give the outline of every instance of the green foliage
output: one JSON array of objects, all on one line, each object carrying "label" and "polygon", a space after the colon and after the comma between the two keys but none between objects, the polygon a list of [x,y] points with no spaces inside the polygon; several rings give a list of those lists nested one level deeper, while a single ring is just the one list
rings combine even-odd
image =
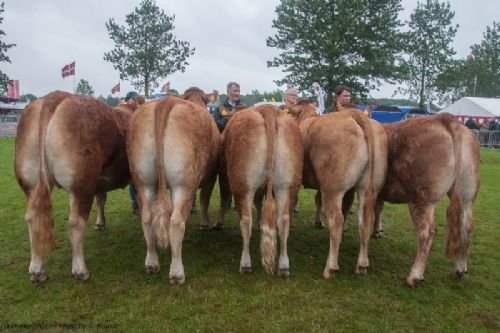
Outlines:
[{"label": "green foliage", "polygon": [[[11,63],[10,58],[5,54],[8,50],[17,45],[5,43],[4,36],[6,35],[4,31],[0,29],[0,63],[5,62]],[[0,94],[4,94],[7,90],[7,86],[10,80],[8,76],[0,70]],[[4,7],[4,2],[0,2],[0,25],[2,24],[4,19],[3,15],[5,10]]]},{"label": "green foliage", "polygon": [[[444,258],[443,250],[447,198],[436,209],[437,236],[429,258],[425,281],[415,289],[407,288],[404,281],[415,256],[415,234],[406,205],[386,204],[383,215],[385,234],[382,239],[370,241],[370,266],[368,276],[354,275],[359,243],[355,214],[349,216],[349,229],[343,236],[340,251],[340,270],[334,280],[324,280],[321,276],[327,257],[329,242],[328,229],[314,229],[314,191],[301,189],[299,204],[301,211],[294,218],[288,241],[291,276],[283,279],[266,274],[260,264],[259,251],[260,232],[254,227],[250,246],[254,269],[251,274],[241,275],[238,270],[242,244],[238,217],[234,209],[228,211],[225,227],[221,230],[199,230],[199,212],[192,214],[187,221],[182,253],[187,276],[186,286],[169,286],[170,250],[158,249],[162,272],[152,275],[144,273],[145,243],[139,217],[132,215],[128,189],[118,190],[109,193],[106,209],[107,231],[94,231],[95,209],[91,212],[85,235],[85,257],[91,276],[86,283],[71,278],[71,247],[68,237],[68,199],[64,192],[55,188],[52,195],[55,217],[56,248],[46,259],[45,267],[50,277],[43,286],[29,281],[28,270],[30,255],[28,228],[24,219],[26,204],[24,195],[17,185],[13,173],[14,139],[0,139],[0,191],[2,195],[0,245],[0,331],[42,331],[37,329],[9,330],[1,326],[7,324],[75,324],[94,325],[83,332],[362,332],[499,332],[498,295],[500,242],[498,229],[500,174],[500,151],[481,150],[481,189],[474,208],[475,225],[468,264],[469,273],[459,280],[450,275],[453,263]],[[208,215],[213,221],[218,215],[219,195],[216,187]],[[97,330],[96,324],[114,324],[115,330]],[[66,331],[62,329],[50,329],[46,331]]]},{"label": "green foliage", "polygon": [[281,80],[277,81],[278,85],[288,85],[312,92],[312,82],[319,82],[329,98],[337,85],[342,84],[350,86],[356,96],[363,97],[386,81],[392,82],[400,76],[397,66],[402,49],[400,28],[401,24],[397,17],[402,8],[400,0],[373,1],[369,0],[282,0],[276,9],[277,17],[273,22],[273,27],[277,29],[277,33],[267,38],[267,46],[279,49],[281,54],[268,63],[268,67],[282,67],[287,75]]},{"label": "green foliage", "polygon": [[20,97],[20,101],[23,102],[30,102],[38,98],[34,95],[30,93],[27,94],[21,95]]},{"label": "green foliage", "polygon": [[439,76],[439,88],[441,92],[446,98],[446,100],[452,102],[466,96],[491,97],[496,97],[500,96],[500,24],[493,21],[493,27],[487,26],[486,31],[483,35],[484,38],[480,44],[475,44],[471,46],[471,53],[475,56],[454,61],[450,69]]},{"label": "green foliage", "polygon": [[105,24],[110,37],[115,42],[115,48],[104,55],[104,60],[111,62],[114,68],[120,72],[120,78],[131,80],[132,85],[139,90],[143,89],[147,98],[154,88],[158,87],[158,81],[177,71],[184,72],[187,63],[186,59],[194,53],[194,48],[190,48],[189,42],[180,41],[175,38],[172,32],[174,28],[173,23],[175,16],[169,16],[157,6],[155,0],[142,0],[138,7],[125,17],[126,26],[119,26],[112,18]]},{"label": "green foliage", "polygon": [[113,107],[117,106],[119,102],[120,99],[118,97],[114,97],[110,95],[109,95],[106,97],[100,95],[96,98],[107,104]]},{"label": "green foliage", "polygon": [[452,57],[455,53],[454,49],[450,46],[457,31],[458,25],[453,25],[454,11],[451,10],[449,3],[442,3],[438,0],[427,0],[425,3],[417,2],[417,8],[412,12],[409,24],[410,30],[406,35],[406,45],[409,58],[404,61],[404,70],[406,87],[400,87],[398,91],[409,95],[410,99],[418,99],[420,108],[424,108],[425,103],[429,100],[436,100],[439,98],[438,81],[438,76],[450,69],[452,62]]},{"label": "green foliage", "polygon": [[75,93],[77,94],[86,95],[93,95],[94,93],[94,91],[87,80],[81,79],[77,84]]},{"label": "green foliage", "polygon": [[[280,90],[276,90],[271,92],[262,92],[262,93],[255,89],[256,90],[252,90],[251,94],[242,95],[241,97],[241,101],[244,105],[251,106],[259,102],[265,101],[270,102],[274,99],[277,102],[281,102],[284,97],[284,93]],[[226,96],[224,94],[224,99],[221,100],[224,101]]]}]

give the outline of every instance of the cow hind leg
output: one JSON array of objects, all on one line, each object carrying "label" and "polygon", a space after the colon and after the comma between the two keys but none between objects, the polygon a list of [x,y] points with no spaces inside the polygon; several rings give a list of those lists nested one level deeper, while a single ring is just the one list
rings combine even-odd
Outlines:
[{"label": "cow hind leg", "polygon": [[366,189],[358,191],[359,204],[358,211],[358,223],[359,231],[360,249],[356,268],[355,270],[356,274],[366,275],[369,265],[368,251],[369,245],[369,241],[373,231],[374,219],[374,205],[375,201],[373,195],[369,193]]},{"label": "cow hind leg", "polygon": [[278,267],[278,276],[286,277],[290,275],[289,259],[287,252],[287,242],[289,234],[290,224],[290,198],[288,190],[276,190],[277,215],[278,229],[280,244],[280,251]]},{"label": "cow hind leg", "polygon": [[249,249],[250,241],[252,230],[252,213],[251,208],[252,198],[256,194],[252,193],[248,193],[244,195],[235,194],[235,203],[238,208],[240,215],[240,228],[242,236],[243,245],[241,258],[240,263],[240,273],[250,273],[252,269],[251,259]]},{"label": "cow hind leg", "polygon": [[103,231],[106,227],[105,222],[104,208],[107,197],[107,193],[103,192],[95,195],[96,211],[96,217],[95,230]]},{"label": "cow hind leg", "polygon": [[69,227],[69,236],[70,238],[73,256],[72,263],[72,275],[76,278],[82,280],[88,280],[90,275],[85,263],[83,246],[85,227],[92,205],[93,195],[76,195],[70,192],[70,209],[68,221]]},{"label": "cow hind leg", "polygon": [[171,252],[172,256],[169,275],[170,284],[179,284],[181,285],[185,283],[185,276],[184,267],[182,261],[182,244],[185,232],[185,222],[189,216],[192,205],[192,199],[197,189],[188,190],[180,189],[173,189],[172,192],[173,210],[170,222],[170,230],[169,234],[170,236]]},{"label": "cow hind leg", "polygon": [[315,199],[316,210],[315,219],[315,226],[320,229],[324,227],[324,226],[323,222],[321,218],[322,208],[322,204],[321,193],[319,190],[316,192]]},{"label": "cow hind leg", "polygon": [[220,208],[218,222],[214,225],[214,229],[222,229],[224,225],[224,221],[225,213],[230,207],[231,195],[228,179],[224,172],[219,173],[219,180],[220,202]]},{"label": "cow hind leg", "polygon": [[156,200],[155,191],[153,187],[139,186],[137,190],[141,199],[140,210],[141,208],[141,225],[146,243],[147,251],[145,261],[145,271],[149,274],[158,273],[160,270],[160,266],[159,259],[156,248],[156,235],[152,223],[153,217],[152,212],[152,208]]},{"label": "cow hind leg", "polygon": [[436,227],[434,219],[434,214],[435,204],[431,204],[421,205],[423,204],[409,203],[411,216],[417,233],[417,253],[411,272],[407,279],[408,286],[414,287],[419,282],[424,280],[424,273],[427,260],[436,232]]},{"label": "cow hind leg", "polygon": [[460,242],[459,251],[458,255],[455,261],[455,266],[453,271],[454,275],[458,277],[462,277],[464,273],[468,273],[467,267],[467,263],[468,251],[470,243],[470,235],[472,231],[473,226],[472,207],[472,200],[468,200],[464,198],[463,210],[463,214],[461,218]]},{"label": "cow hind leg", "polygon": [[216,173],[214,176],[202,186],[200,193],[200,229],[209,229],[210,227],[208,217],[208,209],[213,189],[215,184],[216,178]]},{"label": "cow hind leg", "polygon": [[382,226],[381,218],[382,210],[383,212],[384,202],[381,200],[377,200],[375,206],[375,220],[373,232],[372,237],[376,239],[378,239],[382,237],[384,233],[384,230]]},{"label": "cow hind leg", "polygon": [[331,194],[322,192],[323,209],[328,220],[330,237],[330,244],[329,253],[323,275],[326,280],[334,277],[339,268],[338,260],[340,243],[341,243],[344,219],[342,212],[342,193]]},{"label": "cow hind leg", "polygon": [[264,222],[263,217],[262,206],[263,208],[263,200],[265,192],[263,191],[257,191],[254,198],[254,204],[256,208],[257,212],[257,222],[258,220],[257,229],[259,229],[259,231],[262,227]]}]

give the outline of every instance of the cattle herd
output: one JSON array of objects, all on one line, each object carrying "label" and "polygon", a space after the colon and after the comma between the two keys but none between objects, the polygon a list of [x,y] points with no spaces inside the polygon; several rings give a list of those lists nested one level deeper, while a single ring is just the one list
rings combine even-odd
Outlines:
[{"label": "cattle herd", "polygon": [[[43,259],[54,247],[51,189],[55,186],[64,189],[69,195],[69,235],[73,254],[72,274],[83,281],[89,278],[83,251],[84,232],[94,198],[97,205],[96,230],[104,227],[104,205],[107,192],[133,183],[137,190],[140,206],[142,227],[147,246],[145,268],[148,273],[158,272],[160,266],[156,246],[171,246],[170,282],[177,285],[186,282],[181,250],[185,227],[196,192],[200,188],[201,229],[220,228],[224,225],[224,214],[232,195],[239,215],[243,245],[239,269],[242,274],[252,270],[249,246],[252,230],[252,202],[258,208],[257,223],[261,236],[261,261],[267,272],[285,276],[290,274],[287,241],[300,186],[316,190],[316,225],[323,226],[322,217],[326,218],[330,236],[329,252],[323,275],[326,279],[334,277],[339,268],[339,249],[347,216],[356,194],[358,199],[357,215],[360,246],[356,274],[366,274],[369,266],[368,245],[371,237],[380,237],[383,233],[381,214],[384,202],[407,203],[417,235],[417,253],[407,283],[411,286],[424,279],[425,266],[436,232],[434,208],[446,194],[450,199],[447,215],[446,255],[455,261],[454,273],[459,277],[467,271],[467,257],[473,223],[472,210],[479,187],[479,147],[474,135],[448,113],[383,125],[354,109],[318,116],[312,104],[300,103],[292,109],[282,110],[270,105],[246,108],[232,114],[225,129],[221,134],[206,107],[207,98],[199,88],[190,88],[180,97],[172,96],[144,103],[138,102],[113,108],[92,97],[56,91],[30,103],[20,117],[16,142],[14,168],[17,180],[27,199],[26,221],[29,227],[31,254],[29,273],[32,281],[44,282],[47,278]],[[207,213],[211,195],[218,177],[221,195],[220,218],[211,227]]]}]

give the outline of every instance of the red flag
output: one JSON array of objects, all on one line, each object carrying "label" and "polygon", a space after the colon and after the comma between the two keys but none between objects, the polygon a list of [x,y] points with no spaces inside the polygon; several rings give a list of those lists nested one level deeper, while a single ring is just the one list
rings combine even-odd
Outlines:
[{"label": "red flag", "polygon": [[115,94],[116,92],[120,92],[120,82],[112,88],[111,91],[112,94]]},{"label": "red flag", "polygon": [[7,86],[7,92],[6,96],[13,99],[19,99],[20,96],[19,91],[19,80],[10,80],[8,85]]},{"label": "red flag", "polygon": [[62,78],[65,78],[69,76],[75,75],[75,62],[73,62],[69,64],[64,66],[62,69]]},{"label": "red flag", "polygon": [[162,92],[163,92],[167,93],[170,89],[170,82],[168,82],[162,86],[161,91]]}]

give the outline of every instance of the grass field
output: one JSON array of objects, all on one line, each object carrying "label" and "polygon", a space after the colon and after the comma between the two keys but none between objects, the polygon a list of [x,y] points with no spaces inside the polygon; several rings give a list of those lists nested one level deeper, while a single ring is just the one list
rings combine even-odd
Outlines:
[{"label": "grass field", "polygon": [[[188,221],[183,247],[183,258],[187,277],[185,286],[170,286],[168,279],[170,250],[159,250],[161,271],[157,276],[144,273],[145,244],[139,218],[131,213],[127,190],[116,190],[108,196],[107,213],[107,230],[103,232],[94,231],[95,210],[91,215],[86,231],[85,248],[86,263],[91,275],[89,282],[82,282],[71,278],[71,250],[65,222],[68,214],[67,197],[62,190],[54,190],[56,249],[45,259],[49,280],[44,284],[35,284],[29,281],[28,268],[30,255],[28,229],[23,217],[25,210],[25,199],[13,176],[14,139],[1,139],[0,144],[0,276],[0,331],[64,331],[77,328],[80,332],[106,331],[127,332],[393,332],[483,332],[500,330],[500,231],[496,228],[500,221],[500,151],[481,150],[481,189],[474,209],[475,225],[468,264],[469,272],[462,280],[451,276],[453,264],[443,256],[445,199],[437,209],[438,234],[428,262],[425,282],[412,289],[404,284],[416,252],[415,235],[406,205],[386,205],[383,217],[385,237],[370,242],[370,267],[367,277],[353,274],[358,252],[358,233],[352,215],[340,249],[340,270],[335,279],[325,280],[321,278],[328,251],[328,231],[313,228],[314,192],[302,190],[300,194],[300,213],[296,216],[289,240],[291,276],[285,279],[266,274],[259,261],[259,231],[254,231],[251,246],[254,273],[241,275],[238,271],[242,245],[237,214],[233,208],[228,214],[225,229],[218,231],[202,231],[197,228],[199,214],[194,212]],[[216,217],[219,198],[215,190],[209,216]]]}]

